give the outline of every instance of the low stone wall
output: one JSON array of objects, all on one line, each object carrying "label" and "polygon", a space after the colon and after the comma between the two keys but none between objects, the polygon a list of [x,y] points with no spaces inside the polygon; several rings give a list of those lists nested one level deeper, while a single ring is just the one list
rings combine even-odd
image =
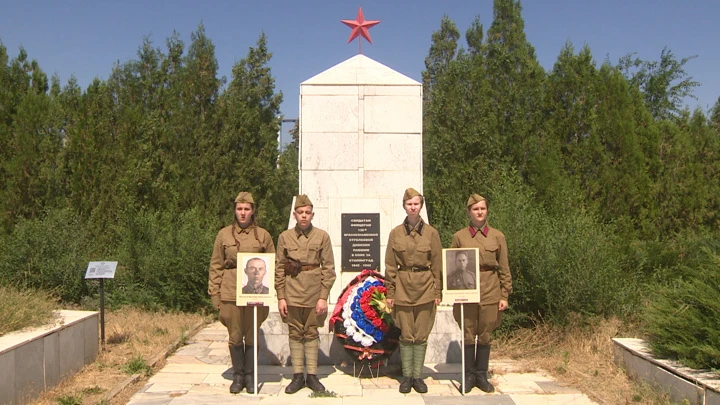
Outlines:
[{"label": "low stone wall", "polygon": [[690,369],[672,361],[654,358],[648,349],[646,344],[642,339],[624,338],[614,338],[613,342],[614,360],[616,364],[625,368],[627,373],[635,378],[645,381],[655,388],[666,392],[673,402],[682,403],[686,401],[692,405],[720,405],[720,376],[716,373]]},{"label": "low stone wall", "polygon": [[[442,306],[438,310],[433,328],[428,341],[428,348],[425,363],[461,363],[460,329],[454,320],[452,314],[452,307]],[[288,341],[288,327],[281,319],[276,307],[271,306],[269,317],[262,325],[258,335],[259,351],[258,360],[259,364],[276,365],[290,365],[290,353]],[[350,360],[345,350],[335,336],[328,330],[327,319],[325,324],[320,330],[319,357],[318,362],[322,365],[339,365]],[[399,364],[399,353],[397,350],[388,362],[392,364]],[[328,313],[332,314],[333,308],[331,303]]]},{"label": "low stone wall", "polygon": [[0,337],[0,404],[8,404],[17,405],[29,403],[43,391],[54,386],[64,378],[76,373],[85,365],[91,363],[96,359],[99,348],[99,312],[64,310],[59,312],[59,321],[54,325],[20,332],[16,332]]}]

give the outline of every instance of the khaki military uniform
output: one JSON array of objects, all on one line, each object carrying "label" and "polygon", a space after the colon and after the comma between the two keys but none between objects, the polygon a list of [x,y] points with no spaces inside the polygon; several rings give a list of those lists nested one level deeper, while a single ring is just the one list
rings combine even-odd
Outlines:
[{"label": "khaki military uniform", "polygon": [[[235,346],[244,344],[253,345],[253,309],[245,306],[240,307],[236,306],[237,272],[237,252],[260,253],[275,253],[275,247],[271,236],[266,230],[256,225],[252,225],[244,229],[240,228],[237,223],[223,228],[218,232],[214,245],[210,263],[208,291],[214,304],[220,301],[220,311],[219,316],[221,323],[228,328],[229,336],[229,346]],[[258,321],[257,328],[268,317],[269,307],[261,306],[258,310]]]},{"label": "khaki military uniform", "polygon": [[385,258],[385,283],[387,290],[387,298],[394,299],[393,318],[401,331],[400,342],[419,343],[426,342],[434,323],[436,309],[434,300],[442,297],[442,247],[438,231],[421,219],[415,228],[411,227],[406,221],[392,230],[389,236]]},{"label": "khaki military uniform", "polygon": [[[464,228],[454,234],[451,248],[479,248],[480,284],[480,304],[464,304],[465,332],[466,345],[474,342],[477,335],[479,345],[489,344],[492,331],[499,326],[502,314],[498,309],[498,301],[507,300],[512,290],[512,277],[509,268],[506,239],[502,232],[486,225],[482,230],[477,230],[471,227]],[[460,304],[455,304],[453,310],[455,320],[461,325]]]},{"label": "khaki military uniform", "polygon": [[[318,339],[318,327],[322,326],[327,315],[317,316],[314,309],[319,299],[328,299],[332,287],[336,278],[332,246],[328,233],[316,227],[312,226],[305,233],[297,227],[285,231],[279,236],[275,278],[275,286],[279,300],[285,298],[288,308],[288,316],[283,320],[288,323],[290,339],[297,341]],[[303,267],[302,271],[295,277],[285,274],[285,264],[286,256],[300,262]]]},{"label": "khaki military uniform", "polygon": [[447,287],[449,290],[453,290],[476,289],[476,276],[474,271],[465,270],[461,269],[457,269],[447,277]]}]

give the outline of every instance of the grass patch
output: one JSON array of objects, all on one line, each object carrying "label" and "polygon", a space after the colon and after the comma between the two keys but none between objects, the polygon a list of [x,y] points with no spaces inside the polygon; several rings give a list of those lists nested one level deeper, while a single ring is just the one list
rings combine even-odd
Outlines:
[{"label": "grass patch", "polygon": [[90,395],[103,393],[105,390],[102,388],[96,385],[93,387],[87,387],[82,390],[82,393],[85,394],[90,394]]},{"label": "grass patch", "polygon": [[0,336],[4,335],[11,332],[21,330],[26,328],[42,326],[51,322],[56,318],[57,303],[50,293],[34,290],[26,290],[22,291],[9,287],[0,287]]},{"label": "grass patch", "polygon": [[624,371],[613,362],[612,338],[617,336],[630,337],[641,337],[638,325],[624,323],[616,318],[607,319],[590,317],[572,316],[564,327],[541,322],[531,328],[521,329],[499,335],[494,339],[490,366],[493,367],[493,360],[505,357],[514,359],[524,364],[530,372],[532,368],[549,371],[560,384],[577,388],[598,403],[609,404],[670,405],[670,403],[662,392],[655,391],[645,383],[631,379]]},{"label": "grass patch", "polygon": [[329,391],[325,390],[327,391],[313,392],[309,395],[309,398],[326,398],[328,397],[333,398],[337,397],[337,393],[333,391]]},{"label": "grass patch", "polygon": [[63,395],[57,399],[57,404],[60,405],[82,405],[82,397],[80,396],[68,395]]},{"label": "grass patch", "polygon": [[[150,371],[149,367],[146,361],[142,356],[138,355],[131,358],[122,368],[123,371],[128,374],[139,374],[148,375]],[[148,341],[148,343],[142,342],[145,344],[150,344]]]}]

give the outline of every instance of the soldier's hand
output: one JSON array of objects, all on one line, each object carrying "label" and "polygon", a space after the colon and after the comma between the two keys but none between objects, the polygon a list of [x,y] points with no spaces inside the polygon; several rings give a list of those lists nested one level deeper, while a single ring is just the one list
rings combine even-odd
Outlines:
[{"label": "soldier's hand", "polygon": [[386,302],[388,307],[392,309],[394,306],[394,299],[390,298],[386,298]]},{"label": "soldier's hand", "polygon": [[509,305],[507,300],[500,300],[499,303],[498,309],[499,311],[503,311],[507,309]]},{"label": "soldier's hand", "polygon": [[221,299],[219,294],[214,294],[216,295],[211,295],[211,302],[214,307],[219,310],[221,305]]},{"label": "soldier's hand", "polygon": [[318,299],[315,309],[317,315],[323,315],[327,313],[328,308],[327,301],[324,299]]},{"label": "soldier's hand", "polygon": [[434,303],[435,303],[435,307],[436,306],[440,305],[441,301],[442,301],[441,298],[435,298]]},{"label": "soldier's hand", "polygon": [[287,304],[285,299],[279,299],[278,302],[278,309],[282,317],[287,317],[288,313]]}]

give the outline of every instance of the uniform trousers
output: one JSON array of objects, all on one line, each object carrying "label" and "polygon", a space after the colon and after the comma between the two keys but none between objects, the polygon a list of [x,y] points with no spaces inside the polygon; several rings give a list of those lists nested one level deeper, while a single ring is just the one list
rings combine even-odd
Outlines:
[{"label": "uniform trousers", "polygon": [[289,339],[301,342],[314,340],[319,338],[318,328],[322,326],[328,314],[317,315],[314,307],[302,307],[288,306],[288,315],[282,320],[288,324]]},{"label": "uniform trousers", "polygon": [[475,344],[475,336],[478,336],[478,344],[482,345],[486,345],[490,343],[492,333],[500,324],[502,317],[502,313],[498,308],[498,303],[486,304],[488,305],[474,304],[453,304],[453,311],[454,318],[459,326],[462,326],[461,310],[460,305],[464,305],[465,328],[464,333],[465,345]]},{"label": "uniform trousers", "polygon": [[[253,306],[237,306],[234,301],[222,301],[219,313],[219,320],[228,330],[229,337],[228,342],[229,346],[239,346],[245,344],[252,347],[255,343],[254,341],[253,324]],[[268,316],[269,312],[269,307],[265,306],[258,306],[257,325],[258,329]]]},{"label": "uniform trousers", "polygon": [[434,301],[426,303],[412,306],[394,305],[393,310],[393,316],[395,323],[401,330],[400,341],[406,343],[420,343],[427,342],[430,333],[434,324],[436,312],[436,307]]}]

